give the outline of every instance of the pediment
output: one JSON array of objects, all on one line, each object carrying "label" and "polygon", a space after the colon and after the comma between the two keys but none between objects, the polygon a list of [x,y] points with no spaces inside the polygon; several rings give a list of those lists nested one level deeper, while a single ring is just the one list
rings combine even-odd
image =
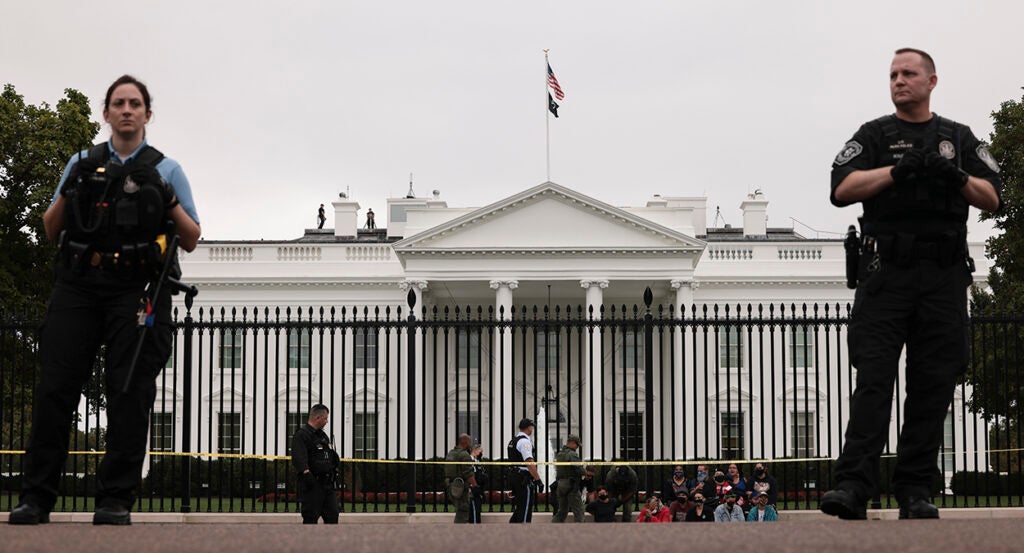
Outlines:
[{"label": "pediment", "polygon": [[702,251],[704,242],[556,184],[548,182],[397,242],[393,247],[397,253],[459,252],[464,251],[540,252],[565,251]]}]

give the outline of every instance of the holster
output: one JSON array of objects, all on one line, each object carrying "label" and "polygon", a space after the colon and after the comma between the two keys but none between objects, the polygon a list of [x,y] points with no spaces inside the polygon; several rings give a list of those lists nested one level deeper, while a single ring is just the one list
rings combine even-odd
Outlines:
[{"label": "holster", "polygon": [[847,287],[850,289],[856,289],[858,281],[858,275],[861,250],[861,245],[855,225],[849,225],[848,232],[844,244],[846,256],[846,271]]}]

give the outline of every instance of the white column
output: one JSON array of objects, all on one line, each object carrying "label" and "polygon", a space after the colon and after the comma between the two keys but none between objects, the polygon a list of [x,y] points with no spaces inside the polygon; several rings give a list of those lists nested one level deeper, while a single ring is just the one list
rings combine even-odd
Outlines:
[{"label": "white column", "polygon": [[[675,458],[683,458],[684,441],[696,428],[687,429],[683,427],[685,408],[692,407],[686,400],[686,377],[693,372],[687,369],[686,365],[688,357],[684,355],[685,336],[682,327],[676,327],[673,332],[673,342],[674,356],[672,362],[673,369],[676,373],[672,394],[672,397],[678,399],[671,404],[678,406],[673,415],[676,431],[675,441],[676,447]],[[675,292],[675,315],[677,319],[684,319],[689,312],[693,301],[693,289],[695,285],[691,279],[672,279],[670,285]],[[695,452],[689,452],[691,456]]]},{"label": "white column", "polygon": [[[402,403],[401,411],[403,419],[397,427],[416,434],[416,450],[410,454],[406,448],[406,455],[415,459],[422,459],[424,455],[424,448],[427,441],[425,433],[432,425],[421,419],[423,413],[432,411],[423,409],[423,403],[428,396],[422,392],[429,388],[425,381],[422,363],[424,342],[422,333],[417,332],[415,339],[416,355],[414,365],[400,372],[400,384],[404,392],[399,399]],[[412,291],[416,299],[414,307],[409,311],[407,296],[402,301],[402,311],[406,317],[413,315],[417,320],[421,319],[424,296],[429,284],[426,280],[409,279],[399,283],[399,288],[404,292]],[[407,428],[409,398],[409,375],[414,377],[416,390],[415,397],[416,418],[418,429]],[[399,349],[404,353],[399,361],[399,366],[406,366],[408,355],[405,344]],[[405,436],[396,436],[400,443],[399,452],[407,443],[407,435]]]},{"label": "white column", "polygon": [[[493,459],[504,456],[504,438],[510,437],[517,421],[512,421],[513,387],[513,357],[512,330],[510,326],[501,328],[494,333],[494,342],[491,355],[493,370],[491,381],[490,407],[491,413],[491,444],[485,444],[485,449]],[[495,290],[495,320],[512,321],[513,292],[518,286],[518,280],[491,280],[488,285]]]},{"label": "white column", "polygon": [[[604,416],[604,407],[605,403],[603,389],[604,376],[603,363],[603,347],[602,332],[599,327],[584,332],[585,357],[584,366],[587,376],[584,380],[589,380],[589,390],[584,393],[584,410],[581,418],[582,438],[588,451],[585,457],[607,460],[605,443],[611,423]],[[600,309],[603,304],[603,290],[608,287],[610,281],[603,279],[586,279],[580,281],[580,286],[586,290],[586,309],[584,316],[598,321],[602,318]]]}]

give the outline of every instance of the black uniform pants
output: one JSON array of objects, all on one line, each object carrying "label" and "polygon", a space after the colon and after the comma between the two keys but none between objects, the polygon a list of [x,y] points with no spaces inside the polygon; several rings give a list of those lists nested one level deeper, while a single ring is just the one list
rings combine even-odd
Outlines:
[{"label": "black uniform pants", "polygon": [[945,266],[930,260],[917,260],[906,267],[882,260],[880,269],[866,273],[856,292],[849,332],[851,360],[857,372],[844,446],[835,468],[837,487],[851,491],[864,501],[878,493],[879,459],[888,435],[894,387],[901,351],[906,344],[906,394],[897,448],[897,463],[893,479],[894,491],[899,501],[909,496],[927,497],[937,472],[937,457],[943,434],[943,427],[957,377],[966,370],[968,353],[967,334],[967,288],[971,276],[963,260]]},{"label": "black uniform pants", "polygon": [[34,395],[34,412],[25,462],[22,497],[47,511],[52,509],[59,492],[59,481],[67,457],[69,434],[84,386],[91,376],[94,360],[100,345],[105,344],[105,393],[107,405],[106,420],[105,454],[98,468],[97,506],[118,505],[131,509],[146,453],[149,416],[155,397],[155,380],[170,354],[172,335],[169,291],[155,305],[156,323],[148,330],[128,392],[122,392],[139,334],[138,315],[145,282],[126,280],[115,274],[94,270],[77,275],[58,267],[58,275],[39,336],[40,376]]},{"label": "black uniform pants", "polygon": [[513,513],[509,523],[528,523],[532,522],[532,512],[535,506],[536,497],[534,485],[529,473],[525,471],[521,471],[511,477],[512,490],[514,495],[513,504]]},{"label": "black uniform pants", "polygon": [[299,499],[301,503],[301,513],[304,524],[317,524],[318,519],[322,517],[325,524],[337,524],[339,517],[339,507],[337,493],[331,480],[324,477],[299,477]]}]

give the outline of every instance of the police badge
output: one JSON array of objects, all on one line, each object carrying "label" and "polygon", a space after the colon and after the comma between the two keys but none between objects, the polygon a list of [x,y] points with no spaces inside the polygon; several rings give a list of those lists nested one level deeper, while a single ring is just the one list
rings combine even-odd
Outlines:
[{"label": "police badge", "polygon": [[845,164],[857,156],[863,151],[863,147],[857,141],[851,140],[843,148],[836,157],[834,163],[840,166]]},{"label": "police badge", "polygon": [[129,194],[133,194],[139,190],[138,184],[129,176],[126,177],[123,185],[123,189],[124,193]]},{"label": "police badge", "polygon": [[950,160],[954,158],[956,154],[954,146],[949,140],[944,140],[939,143],[938,147],[938,151],[941,156],[946,159]]}]

